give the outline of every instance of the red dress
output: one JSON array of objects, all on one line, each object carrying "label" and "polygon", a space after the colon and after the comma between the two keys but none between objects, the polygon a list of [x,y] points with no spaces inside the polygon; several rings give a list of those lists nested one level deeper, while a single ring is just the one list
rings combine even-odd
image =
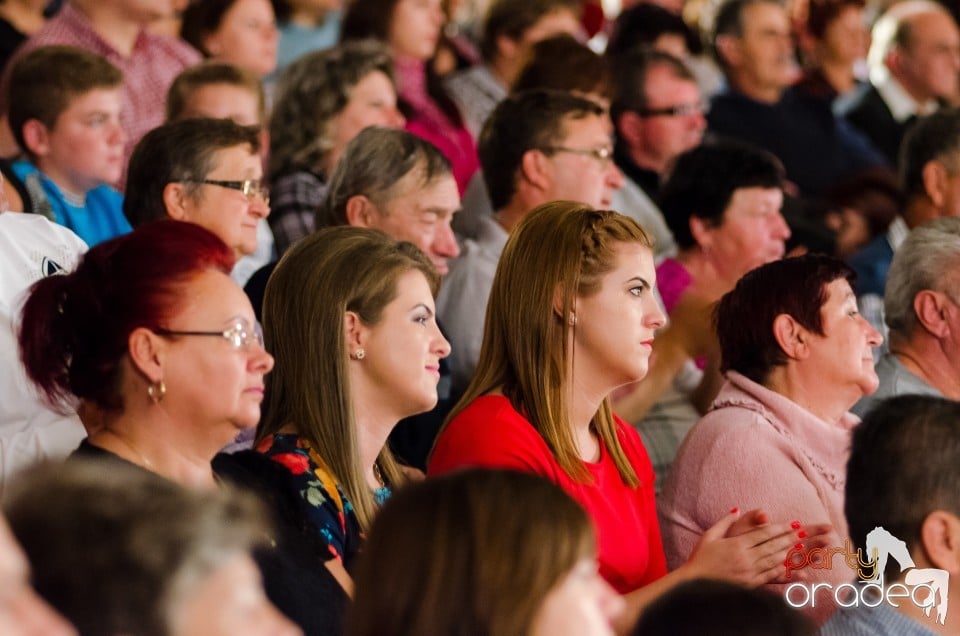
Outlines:
[{"label": "red dress", "polygon": [[623,482],[612,458],[601,440],[599,462],[585,464],[592,477],[592,483],[581,483],[574,480],[563,470],[539,433],[503,396],[483,396],[476,399],[450,423],[439,438],[428,466],[428,474],[435,475],[470,466],[521,470],[541,475],[559,486],[584,507],[592,520],[598,538],[600,573],[619,593],[626,593],[645,586],[666,574],[666,564],[656,512],[654,492],[654,471],[637,432],[616,417],[618,439],[641,483],[632,489]]}]

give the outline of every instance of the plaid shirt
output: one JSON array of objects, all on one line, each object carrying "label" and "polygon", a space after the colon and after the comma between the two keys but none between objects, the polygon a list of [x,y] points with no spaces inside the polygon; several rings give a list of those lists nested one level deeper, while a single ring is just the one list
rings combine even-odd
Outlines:
[{"label": "plaid shirt", "polygon": [[317,174],[305,171],[300,171],[277,178],[271,185],[271,213],[268,218],[274,237],[274,242],[278,255],[282,255],[295,242],[313,232],[315,228],[315,216],[317,209],[325,199],[327,187],[322,178]]}]

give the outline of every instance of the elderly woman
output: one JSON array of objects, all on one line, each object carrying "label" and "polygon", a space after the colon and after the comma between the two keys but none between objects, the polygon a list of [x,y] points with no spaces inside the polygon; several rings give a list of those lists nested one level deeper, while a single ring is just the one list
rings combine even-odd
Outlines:
[{"label": "elderly woman", "polygon": [[532,210],[514,230],[503,252],[490,295],[483,343],[475,375],[438,437],[428,468],[435,475],[467,466],[510,468],[538,474],[559,485],[588,511],[598,535],[600,575],[628,600],[624,623],[632,622],[649,601],[682,580],[697,576],[724,577],[755,586],[779,574],[783,556],[799,537],[787,524],[763,524],[733,538],[724,537],[736,520],[735,500],[727,506],[727,515],[707,534],[688,563],[668,575],[656,516],[651,463],[637,433],[611,411],[607,396],[618,387],[642,379],[646,372],[656,330],[664,320],[654,295],[655,273],[650,239],[634,219],[570,202],[553,202]]},{"label": "elderly woman", "polygon": [[405,120],[397,109],[397,97],[393,79],[393,63],[386,49],[374,42],[352,42],[333,49],[307,54],[290,65],[280,77],[270,124],[271,148],[268,171],[273,197],[273,212],[270,222],[280,255],[294,243],[315,230],[314,213],[326,196],[328,179],[348,143],[363,129],[370,126],[403,127]]},{"label": "elderly woman", "polygon": [[669,317],[669,326],[658,335],[657,347],[646,379],[614,403],[617,413],[635,424],[654,463],[658,493],[682,440],[713,399],[722,379],[717,371],[718,347],[709,318],[714,303],[751,269],[782,257],[790,231],[781,213],[783,171],[775,157],[752,146],[730,142],[703,145],[681,154],[661,192],[660,207],[679,248],[677,257],[665,259],[656,269],[657,286]]},{"label": "elderly woman", "polygon": [[328,561],[346,589],[352,588],[349,575],[363,539],[379,507],[407,478],[385,441],[399,419],[432,409],[436,403],[440,361],[451,351],[435,322],[434,298],[440,281],[428,258],[411,243],[395,241],[378,230],[343,226],[320,230],[296,244],[279,263],[267,286],[264,309],[268,346],[281,362],[268,379],[264,417],[257,430],[256,450],[233,455],[234,473],[239,469],[266,494],[277,509],[287,511],[283,522],[299,531],[314,549],[303,557],[308,564]]},{"label": "elderly woman", "polygon": [[623,610],[623,602],[597,573],[595,536],[585,511],[557,486],[530,474],[510,471],[467,470],[410,486],[387,503],[375,522],[360,561],[356,600],[349,632],[350,636],[403,636],[469,634],[526,634],[532,636],[612,636],[611,620]]},{"label": "elderly woman", "polygon": [[[685,562],[706,530],[724,515],[732,501],[762,508],[775,518],[800,519],[813,523],[829,523],[835,529],[829,545],[841,547],[847,534],[843,506],[846,461],[849,451],[851,429],[859,420],[847,411],[856,401],[877,388],[872,351],[883,339],[859,313],[850,283],[853,273],[843,262],[824,256],[807,256],[770,263],[746,275],[719,303],[715,315],[726,381],[709,411],[690,432],[678,455],[663,494],[661,512],[668,563],[676,566]],[[792,580],[814,580],[838,584],[854,579],[856,574],[838,563],[831,569],[802,569],[792,572]],[[830,602],[816,603],[816,618],[824,619],[831,610]]]}]

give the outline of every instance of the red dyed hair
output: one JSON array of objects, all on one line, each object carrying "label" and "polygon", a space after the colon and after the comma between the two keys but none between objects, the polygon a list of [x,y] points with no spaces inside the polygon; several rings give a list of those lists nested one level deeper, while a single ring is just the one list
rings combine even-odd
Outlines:
[{"label": "red dyed hair", "polygon": [[103,409],[118,410],[124,406],[120,390],[120,364],[127,351],[129,335],[138,327],[159,328],[181,308],[183,286],[194,276],[209,269],[230,273],[234,263],[233,253],[223,241],[211,232],[193,223],[165,220],[142,225],[131,233],[99,244],[87,252],[74,272],[68,275],[47,277],[34,284],[24,307],[19,337],[20,355],[27,375],[53,407],[62,407],[71,403],[73,397],[90,400]]}]

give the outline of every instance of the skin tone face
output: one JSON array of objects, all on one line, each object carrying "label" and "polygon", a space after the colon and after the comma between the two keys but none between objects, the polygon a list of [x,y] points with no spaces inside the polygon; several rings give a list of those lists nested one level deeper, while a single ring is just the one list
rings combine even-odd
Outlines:
[{"label": "skin tone face", "polygon": [[935,12],[915,16],[911,21],[912,29],[911,37],[900,59],[901,72],[898,77],[904,86],[916,99],[924,101],[935,98],[955,98],[958,91],[958,75],[960,75],[960,33],[952,19],[945,13]]},{"label": "skin tone face", "polygon": [[634,152],[638,165],[663,174],[669,163],[679,155],[699,145],[706,127],[700,91],[696,83],[676,76],[668,69],[662,66],[653,68],[648,74],[645,86],[645,92],[649,109],[656,110],[680,106],[694,106],[690,112],[676,115],[669,114],[646,116],[641,116],[637,146]]},{"label": "skin tone face", "polygon": [[862,7],[848,6],[841,11],[834,20],[827,25],[820,45],[818,54],[826,60],[852,65],[855,61],[866,57],[869,39],[869,35],[865,26]]},{"label": "skin tone face", "polygon": [[224,83],[216,83],[203,86],[194,91],[187,100],[181,118],[185,119],[189,118],[206,117],[221,119],[229,119],[243,126],[261,126],[258,96],[249,90],[241,86]]},{"label": "skin tone face", "polygon": [[779,188],[741,188],[735,191],[725,211],[720,225],[694,233],[702,251],[711,258],[711,262],[732,281],[738,280],[742,275],[763,264],[782,258],[785,250],[785,242],[790,236],[790,231],[781,213],[783,194]]},{"label": "skin tone face", "polygon": [[294,636],[302,634],[301,630],[278,611],[265,596],[258,568],[248,555],[239,554],[211,573],[199,584],[180,609],[170,636]]},{"label": "skin tone face", "polygon": [[[215,233],[230,246],[238,257],[251,254],[256,250],[257,242],[256,234],[258,221],[269,216],[269,207],[259,196],[247,197],[242,191],[213,184],[200,184],[197,197],[186,197],[183,213],[180,219],[196,223]],[[258,155],[252,153],[249,146],[240,145],[217,151],[213,162],[214,167],[205,177],[210,180],[237,181],[251,179],[257,180],[262,179],[262,162]]]},{"label": "skin tone face", "polygon": [[872,349],[882,343],[883,338],[858,311],[856,298],[848,282],[844,279],[839,279],[827,284],[827,299],[821,309],[823,335],[810,334],[809,346],[810,354],[808,359],[817,369],[824,386],[834,386],[840,388],[852,388],[857,397],[873,393],[877,388],[879,381],[874,368]]},{"label": "skin tone face", "polygon": [[73,98],[50,130],[35,120],[28,121],[24,128],[36,127],[36,135],[32,142],[29,132],[25,135],[37,158],[36,165],[61,188],[73,194],[83,194],[99,185],[115,183],[120,179],[124,166],[124,157],[123,153],[126,136],[120,123],[121,97],[120,88],[112,89],[95,89],[83,95]]},{"label": "skin tone face", "polygon": [[614,268],[602,277],[598,291],[592,295],[576,298],[576,323],[573,329],[574,355],[578,378],[593,378],[608,389],[641,379],[646,375],[656,329],[665,324],[664,316],[653,293],[656,277],[652,252],[648,247],[635,243],[619,243],[614,248]]},{"label": "skin tone face", "polygon": [[460,207],[459,193],[453,175],[441,175],[424,186],[420,169],[414,169],[394,185],[395,196],[381,208],[380,213],[372,216],[370,226],[383,231],[398,240],[404,240],[414,243],[428,256],[441,276],[449,272],[448,259],[455,258],[460,252],[451,227],[453,215]]},{"label": "skin tone face", "polygon": [[217,60],[233,64],[250,71],[258,76],[264,76],[276,68],[278,35],[275,18],[272,6],[268,0],[237,0],[224,15],[217,31],[208,35],[203,44],[207,51]]},{"label": "skin tone face", "polygon": [[426,279],[420,271],[410,270],[399,276],[396,285],[396,297],[384,308],[381,319],[376,325],[363,327],[360,340],[368,354],[359,364],[368,384],[379,389],[384,401],[393,401],[391,411],[399,418],[430,410],[437,403],[437,384],[439,380],[439,361],[450,353],[450,345],[441,333],[436,321],[434,299]]},{"label": "skin tone face", "polygon": [[398,0],[395,5],[389,29],[388,42],[395,56],[423,60],[429,60],[434,54],[445,18],[442,8],[441,0]]},{"label": "skin tone face", "polygon": [[29,580],[29,565],[25,556],[13,536],[5,520],[0,516],[0,632],[6,636],[74,636],[77,632],[42,599],[34,591]]},{"label": "skin tone face", "polygon": [[589,559],[583,559],[549,591],[534,619],[530,632],[531,636],[612,636],[614,632],[611,623],[624,609],[623,599],[598,575],[596,563]]},{"label": "skin tone face", "polygon": [[[566,118],[563,127],[566,135],[554,146],[567,148],[548,154],[550,184],[546,200],[568,200],[580,202],[599,209],[609,209],[613,192],[623,184],[623,175],[613,163],[610,133],[611,125],[607,116],[589,115],[580,119]],[[612,154],[605,160],[588,153],[606,148]]]},{"label": "skin tone face", "polygon": [[777,101],[780,94],[793,80],[795,69],[789,19],[784,9],[770,1],[748,5],[743,12],[743,34],[741,38],[730,37],[727,58],[733,67],[737,87],[749,96],[762,101]]},{"label": "skin tone face", "polygon": [[405,119],[397,108],[397,97],[395,88],[389,77],[380,71],[372,71],[361,79],[350,92],[348,102],[341,112],[332,119],[330,126],[333,147],[328,156],[328,165],[322,166],[328,175],[332,171],[347,144],[364,129],[370,126],[383,126],[401,129],[405,124]]},{"label": "skin tone face", "polygon": [[[232,440],[238,431],[256,425],[260,418],[260,407],[264,393],[264,376],[273,368],[273,358],[256,341],[238,350],[225,338],[212,336],[164,336],[159,338],[163,345],[163,376],[169,398],[160,403],[160,407],[170,410],[179,409],[180,413],[171,412],[170,416],[201,423],[206,434],[223,439],[223,445]],[[171,331],[227,331],[241,320],[251,332],[256,324],[252,308],[245,294],[227,275],[215,270],[208,270],[193,278],[184,289],[186,297],[183,308],[163,326]]]}]

